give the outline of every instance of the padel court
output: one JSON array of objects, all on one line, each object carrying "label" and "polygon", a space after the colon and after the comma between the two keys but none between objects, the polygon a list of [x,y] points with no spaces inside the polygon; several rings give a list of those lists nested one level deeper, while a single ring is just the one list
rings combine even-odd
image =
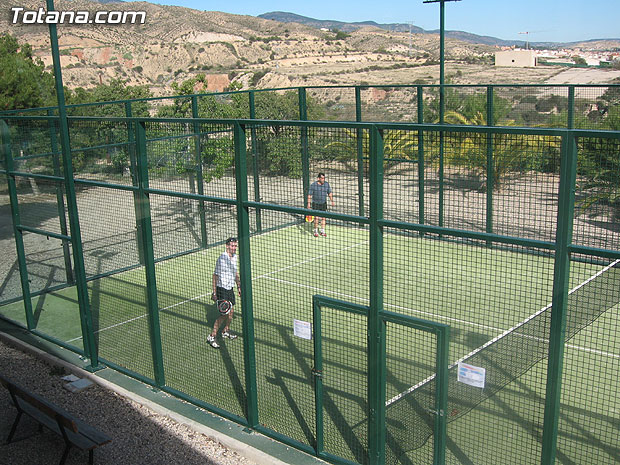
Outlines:
[{"label": "padel court", "polygon": [[[332,463],[374,465],[512,464],[577,465],[620,463],[620,411],[617,400],[620,366],[620,256],[617,195],[618,131],[354,122],[71,117],[67,122],[72,150],[60,161],[54,117],[17,116],[0,123],[17,259],[9,273],[22,292],[0,305],[0,316],[84,357],[92,371],[106,365],[165,392]],[[205,340],[220,313],[211,299],[214,266],[230,236],[238,237],[241,286],[230,330],[239,338],[218,340],[218,349]],[[324,213],[306,208],[310,186],[319,172],[332,184],[337,202]],[[326,237],[315,237],[308,214],[327,217]],[[113,154],[125,156],[123,174],[105,171]],[[30,153],[21,153],[25,140],[37,140]],[[41,192],[23,195],[33,179]]]},{"label": "padel court", "polygon": [[[491,463],[505,454],[520,455],[525,463],[535,463],[541,448],[554,261],[545,251],[518,247],[491,247],[481,242],[393,231],[384,232],[383,285],[385,335],[383,360],[386,427],[386,463],[431,463],[436,453],[445,454],[445,463]],[[368,463],[369,381],[368,377],[369,231],[341,223],[327,226],[328,237],[313,238],[310,225],[301,221],[294,225],[251,237],[252,291],[258,413],[262,425],[343,462]],[[595,451],[604,464],[619,460],[617,434],[592,440],[588,427],[590,422],[617,424],[617,416],[601,408],[609,402],[597,393],[617,392],[620,357],[620,338],[616,337],[620,297],[620,270],[615,262],[574,261],[570,267],[564,384],[571,394],[563,397],[558,439],[565,463],[580,463]],[[231,330],[241,336],[235,341],[223,341],[218,351],[205,342],[218,313],[210,297],[212,269],[224,246],[220,245],[155,264],[163,362],[166,386],[243,418],[246,399],[242,313],[238,304]],[[138,268],[90,281],[88,286],[99,356],[148,377],[154,377],[148,315],[144,312],[146,291],[144,269]],[[75,286],[33,299],[38,331],[50,334],[69,345],[82,346],[81,329]],[[15,303],[1,308],[2,315],[17,321],[23,320],[23,303]],[[490,447],[483,451],[470,435],[484,436]],[[438,421],[445,421],[445,438],[438,437]],[[442,360],[448,361],[444,376],[440,378]],[[466,366],[474,370],[468,375],[462,372]]]}]

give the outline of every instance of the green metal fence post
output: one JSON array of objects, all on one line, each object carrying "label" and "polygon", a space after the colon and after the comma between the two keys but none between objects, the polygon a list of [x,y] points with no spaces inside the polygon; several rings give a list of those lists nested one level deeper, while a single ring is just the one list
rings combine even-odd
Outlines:
[{"label": "green metal fence post", "polygon": [[[424,134],[422,130],[418,130],[418,168],[419,212],[419,216],[418,220],[419,224],[425,224],[425,207],[424,203],[425,193],[425,165],[424,160],[425,156],[424,151]],[[417,120],[418,124],[424,124],[424,113],[423,86],[417,86]],[[424,232],[420,232],[420,236],[424,236]]]},{"label": "green metal fence post", "polygon": [[[445,0],[439,0],[440,4],[440,85],[439,120],[440,124],[444,124],[445,114],[445,73],[444,69],[445,57]],[[440,131],[439,150],[439,210],[438,214],[439,226],[444,226],[444,154],[445,134],[443,130]]]},{"label": "green metal fence post", "polygon": [[568,114],[567,129],[574,129],[575,99],[575,86],[568,86]]},{"label": "green metal fence post", "polygon": [[246,129],[235,121],[234,128],[236,193],[237,224],[238,228],[239,252],[240,265],[239,270],[242,285],[241,300],[243,332],[246,396],[246,418],[250,427],[259,426],[257,392],[255,346],[254,320],[253,313],[251,260],[249,214],[249,209],[246,204],[248,199],[246,151]]},{"label": "green metal fence post", "polygon": [[[196,171],[197,189],[200,196],[204,195],[204,187],[203,178],[200,133],[200,122],[194,120],[193,125]],[[207,239],[207,235],[205,211],[205,204],[204,200],[199,200],[199,216],[201,235],[201,247],[206,248],[208,242]],[[197,96],[193,94],[191,103],[192,105],[192,117],[196,120],[200,117],[199,116]]]},{"label": "green metal fence post", "polygon": [[17,227],[21,224],[15,177],[11,172],[15,169],[11,151],[10,134],[8,126],[4,120],[0,120],[0,128],[2,148],[0,152],[4,157],[11,212],[15,239],[20,278],[25,311],[27,329],[31,330],[36,327],[33,315],[28,275],[22,231]]},{"label": "green metal fence post", "polygon": [[[306,201],[310,185],[310,169],[308,143],[308,129],[305,125],[301,127],[301,145],[302,167],[303,189],[302,207],[306,207]],[[299,117],[300,121],[307,121],[307,100],[306,89],[302,87],[298,87],[299,103]]]},{"label": "green metal fence post", "polygon": [[[130,163],[130,173],[132,181],[132,185],[135,187],[139,187],[139,182],[138,167],[136,158],[135,135],[134,122],[129,122],[127,127],[128,135],[128,151]],[[139,218],[141,217],[139,209],[140,201],[140,197],[138,191],[134,191],[133,194],[136,225],[136,242],[138,250],[138,259],[140,264],[144,265],[145,261],[144,252],[144,247],[142,241],[143,234],[141,225]],[[125,113],[127,118],[132,118],[132,109],[131,102],[125,102]]]},{"label": "green metal fence post", "polygon": [[574,212],[577,152],[576,139],[572,132],[568,132],[562,138],[562,158],[556,236],[551,324],[549,339],[549,350],[543,431],[542,456],[541,464],[548,465],[555,463],[560,406],[564,351],[569,278],[570,256],[569,247],[572,241],[572,235]]},{"label": "green metal fence post", "polygon": [[375,465],[383,464],[385,460],[385,349],[385,324],[379,316],[383,308],[383,229],[379,222],[383,219],[383,135],[375,125],[370,131],[370,215],[369,219],[370,247],[370,279],[369,283],[370,295],[370,309],[368,319],[368,388],[369,410],[369,427],[368,431],[369,457],[370,464]]},{"label": "green metal fence post", "polygon": [[149,194],[145,191],[149,188],[148,177],[148,172],[146,138],[146,129],[144,121],[136,122],[136,147],[139,187],[138,192],[139,202],[138,206],[140,227],[142,234],[143,253],[145,261],[146,297],[149,329],[155,381],[156,385],[161,388],[165,385],[165,377],[163,361],[156,278]]},{"label": "green metal fence post", "polygon": [[[257,144],[257,135],[255,127],[253,125],[250,131],[251,145],[251,149],[253,164],[253,174],[254,196],[254,201],[260,202],[259,164]],[[255,91],[249,91],[249,115],[250,119],[256,119],[255,96]],[[256,209],[256,228],[258,232],[262,231],[261,213],[261,209]]]},{"label": "green metal fence post", "polygon": [[[58,148],[57,133],[57,127],[54,120],[50,120],[50,140],[52,152],[54,175],[62,178],[59,156],[60,152]],[[65,236],[69,236],[65,209],[64,195],[60,183],[56,183],[55,193],[56,191],[57,208],[59,216],[60,228],[61,234]],[[62,240],[63,253],[67,283],[74,284],[75,280],[73,274],[69,242],[66,240]],[[48,116],[54,116],[53,110],[48,110]]]},{"label": "green metal fence post", "polygon": [[[487,169],[486,204],[486,233],[493,233],[493,201],[494,179],[494,152],[493,148],[494,136],[492,133],[487,133],[486,139],[487,149]],[[487,119],[486,124],[490,127],[494,126],[493,87],[489,86],[487,89]],[[491,245],[489,241],[487,244]]]},{"label": "green metal fence post", "polygon": [[438,226],[444,226],[444,144],[445,134],[443,130],[440,130],[439,137],[439,163],[438,184],[439,182],[438,191]]},{"label": "green metal fence post", "polygon": [[436,462],[434,465],[445,465],[446,436],[448,412],[446,411],[448,403],[449,354],[450,338],[450,327],[446,327],[436,332],[438,343],[437,347],[436,362],[438,369],[437,374],[436,413],[434,451]]},{"label": "green metal fence post", "polygon": [[[315,408],[316,439],[315,452],[319,457],[324,451],[324,418],[323,411],[324,407],[323,402],[323,384],[320,376],[313,376],[314,382],[314,390],[316,403]],[[313,336],[314,362],[313,373],[319,374],[323,373],[322,336],[321,311],[321,307],[318,299],[313,298],[313,328],[312,326]]]},{"label": "green metal fence post", "polygon": [[[63,171],[73,254],[76,284],[80,314],[81,327],[85,354],[90,361],[90,369],[95,370],[99,368],[98,349],[95,342],[85,269],[81,233],[73,174],[70,140],[62,77],[56,24],[50,23],[49,28],[55,80],[55,87],[58,104],[59,124],[63,164]],[[47,11],[55,11],[53,0],[47,0]]]},{"label": "green metal fence post", "polygon": [[[364,162],[363,158],[364,156],[363,135],[364,133],[362,128],[356,128],[357,146],[357,164],[358,188],[359,216],[365,216],[364,197]],[[355,88],[356,116],[356,122],[362,122],[361,88],[357,86]]]}]

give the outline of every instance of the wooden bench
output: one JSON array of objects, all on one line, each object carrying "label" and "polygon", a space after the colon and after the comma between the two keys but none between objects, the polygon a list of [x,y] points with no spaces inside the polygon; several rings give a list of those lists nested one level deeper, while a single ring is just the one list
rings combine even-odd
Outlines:
[{"label": "wooden bench", "polygon": [[14,405],[18,411],[6,443],[11,443],[22,415],[26,414],[39,423],[39,432],[45,427],[63,437],[65,444],[64,451],[59,465],[65,464],[70,448],[74,446],[83,451],[89,450],[89,464],[92,465],[94,449],[100,446],[111,442],[111,438],[65,411],[35,394],[31,393],[4,377],[0,374],[0,383],[8,389]]}]

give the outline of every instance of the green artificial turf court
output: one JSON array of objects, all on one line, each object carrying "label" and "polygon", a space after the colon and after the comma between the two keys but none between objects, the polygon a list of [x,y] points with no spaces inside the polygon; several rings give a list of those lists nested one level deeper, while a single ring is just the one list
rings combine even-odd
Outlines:
[{"label": "green artificial turf court", "polygon": [[[368,230],[343,224],[329,226],[327,239],[312,237],[309,224],[302,224],[251,237],[251,267],[259,422],[268,428],[304,444],[315,446],[316,425],[313,377],[313,342],[293,335],[293,321],[313,322],[312,297],[320,295],[360,305],[369,305],[369,273],[371,265]],[[451,326],[450,358],[451,364],[531,317],[551,303],[554,259],[542,251],[513,247],[491,247],[462,240],[446,240],[386,230],[384,234],[384,309]],[[236,341],[223,341],[220,351],[212,348],[204,341],[218,315],[210,296],[213,267],[224,246],[220,245],[155,264],[163,366],[167,386],[240,417],[245,415],[246,388],[241,307],[237,305],[232,330],[241,336]],[[322,334],[325,394],[323,400],[325,451],[354,462],[367,462],[367,338],[365,317],[329,308],[322,309]],[[546,359],[542,358],[491,397],[448,424],[447,463],[465,463],[473,457],[495,460],[512,448],[524,457],[523,463],[534,463],[539,456],[546,380]],[[154,378],[143,268],[136,268],[88,282],[95,334],[100,357],[149,378]],[[585,363],[594,372],[606,371],[599,392],[616,392],[620,348],[615,337],[618,302],[576,335],[566,349],[565,385],[571,388],[561,399],[565,408],[558,442],[567,457],[579,455],[588,436],[574,422],[609,421],[608,399],[600,399],[573,364]],[[386,342],[386,402],[433,374],[435,350],[429,335],[388,323]],[[31,299],[36,313],[37,329],[81,349],[81,329],[75,288],[70,287]],[[432,454],[432,438],[410,450],[392,450],[388,440],[388,459],[402,463],[425,463]],[[574,288],[602,270],[600,264],[572,262],[569,288]],[[393,414],[388,410],[388,432],[394,443],[412,427],[407,422],[410,415]],[[1,315],[24,323],[22,302],[0,307]],[[614,456],[612,439],[603,437],[598,448],[603,457]],[[513,359],[486,359],[487,370],[502,370]],[[479,434],[485,435],[494,447],[482,451],[477,447]],[[589,412],[587,398],[594,411]]]}]

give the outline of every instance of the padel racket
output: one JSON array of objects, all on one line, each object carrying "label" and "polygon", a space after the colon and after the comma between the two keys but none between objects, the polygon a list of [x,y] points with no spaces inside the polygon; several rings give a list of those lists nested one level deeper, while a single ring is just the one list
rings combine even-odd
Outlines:
[{"label": "padel racket", "polygon": [[312,222],[314,220],[314,216],[308,215],[305,217],[305,221],[308,222]]},{"label": "padel racket", "polygon": [[224,300],[218,300],[217,302],[217,306],[218,310],[221,315],[225,315],[229,314],[232,308],[232,304],[230,301]]}]

